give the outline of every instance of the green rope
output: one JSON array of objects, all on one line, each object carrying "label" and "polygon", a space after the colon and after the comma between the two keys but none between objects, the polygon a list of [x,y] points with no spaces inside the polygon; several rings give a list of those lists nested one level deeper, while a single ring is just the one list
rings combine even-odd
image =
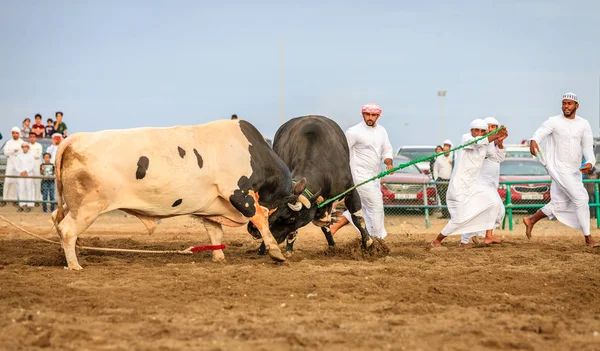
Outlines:
[{"label": "green rope", "polygon": [[475,143],[490,136],[499,132],[503,127],[501,127],[493,131],[474,140],[446,151],[428,156],[416,159],[404,164],[402,164],[394,168],[385,171],[352,187],[340,194],[339,194],[332,198],[325,201],[318,205],[318,208],[321,208],[338,199],[344,196],[353,190],[367,183],[385,176],[398,170],[420,162],[427,161],[448,153],[458,150]]}]

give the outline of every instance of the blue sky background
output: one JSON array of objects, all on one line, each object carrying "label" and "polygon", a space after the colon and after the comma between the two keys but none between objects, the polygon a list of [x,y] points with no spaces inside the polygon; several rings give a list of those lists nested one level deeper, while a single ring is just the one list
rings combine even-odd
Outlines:
[{"label": "blue sky background", "polygon": [[360,121],[360,105],[374,100],[384,109],[380,122],[386,127],[395,149],[408,144],[437,144],[440,140],[440,103],[437,90],[446,89],[444,138],[458,141],[472,119],[493,115],[509,127],[511,144],[530,136],[546,118],[560,113],[561,94],[570,90],[580,95],[580,114],[591,122],[595,135],[600,135],[600,1],[391,1],[299,2],[292,4],[232,1],[18,1],[0,0],[0,129],[6,135],[10,127],[39,112],[46,118],[62,109],[70,132],[149,126],[199,124],[236,114],[256,125],[265,136],[273,136],[279,125],[280,40],[284,40],[285,119],[307,114],[323,114],[336,120],[344,129]]}]

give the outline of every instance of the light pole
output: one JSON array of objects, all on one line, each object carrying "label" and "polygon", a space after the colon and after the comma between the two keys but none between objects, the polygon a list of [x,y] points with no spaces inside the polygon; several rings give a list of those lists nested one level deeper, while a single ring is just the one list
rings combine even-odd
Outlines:
[{"label": "light pole", "polygon": [[283,76],[284,74],[284,44],[283,39],[281,39],[280,56],[280,125],[283,125],[284,121],[284,80]]},{"label": "light pole", "polygon": [[446,95],[447,91],[445,90],[440,90],[436,92],[438,93],[437,94],[440,98],[440,143],[443,143],[444,137],[444,98]]}]

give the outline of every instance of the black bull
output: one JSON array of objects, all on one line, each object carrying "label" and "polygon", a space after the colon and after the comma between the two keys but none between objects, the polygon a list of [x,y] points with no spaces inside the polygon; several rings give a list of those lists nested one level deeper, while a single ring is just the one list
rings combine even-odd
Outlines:
[{"label": "black bull", "polygon": [[[290,203],[286,208],[277,210],[278,217],[270,219],[270,226],[273,233],[282,233],[275,238],[281,243],[286,238],[286,250],[291,254],[298,229],[312,222],[322,229],[329,246],[334,246],[335,242],[330,231],[331,218],[334,202],[318,209],[318,205],[323,201],[341,193],[354,186],[350,166],[348,145],[345,135],[340,127],[333,121],[323,116],[305,116],[292,119],[281,126],[276,133],[273,143],[273,150],[290,169],[292,177],[295,182],[294,193],[298,198],[295,204]],[[365,248],[371,245],[372,241],[366,228],[362,215],[360,198],[357,191],[353,190],[346,195],[344,199],[345,204],[351,215],[352,221],[359,230],[361,234],[362,243]],[[255,227],[249,222],[249,233],[256,233]],[[265,254],[264,242],[259,249],[259,253]]]}]

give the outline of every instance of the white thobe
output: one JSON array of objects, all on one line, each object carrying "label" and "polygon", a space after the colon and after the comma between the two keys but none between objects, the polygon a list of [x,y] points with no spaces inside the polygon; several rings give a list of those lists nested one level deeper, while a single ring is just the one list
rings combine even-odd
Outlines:
[{"label": "white thobe", "polygon": [[[456,234],[469,233],[483,231],[493,228],[500,209],[497,201],[493,196],[489,189],[477,181],[487,153],[488,139],[484,138],[476,143],[460,149],[457,153],[454,168],[449,183],[447,195],[447,204],[451,219],[440,233],[445,236]],[[465,144],[476,139],[470,134],[464,134],[461,144]]]},{"label": "white thobe", "polygon": [[[499,227],[503,220],[505,215],[505,210],[503,201],[498,192],[500,169],[500,163],[505,160],[506,150],[505,148],[500,149],[493,143],[487,145],[487,154],[477,178],[477,183],[483,186],[489,190],[491,195],[498,203],[498,211],[494,227]],[[465,244],[469,243],[470,238],[477,235],[485,235],[485,231],[482,231],[474,233],[466,233],[462,235],[461,242]]]},{"label": "white thobe", "polygon": [[[587,162],[594,166],[596,161],[593,149],[593,136],[591,127],[588,121],[578,116],[573,119],[569,119],[561,115],[548,118],[536,132],[531,139],[537,142],[544,154],[546,161],[546,167],[553,182],[550,189],[551,201],[542,208],[543,213],[551,220],[555,218],[569,226],[581,230],[585,236],[590,235],[590,213],[588,207],[589,196],[582,182],[582,174],[580,170],[582,159],[582,152]],[[539,144],[545,140],[546,142],[544,148]]]},{"label": "white thobe", "polygon": [[[4,155],[7,156],[7,161],[6,174],[7,176],[11,175],[15,176],[20,174],[16,170],[16,157],[23,152],[21,148],[23,143],[24,142],[20,139],[15,140],[13,138],[5,143],[3,151]],[[17,178],[4,178],[3,195],[3,200],[17,200]]]},{"label": "white thobe", "polygon": [[[36,142],[35,144],[30,144],[30,149],[29,153],[33,154],[35,163],[34,167],[33,176],[40,176],[40,167],[42,163],[42,153],[43,149],[41,144]],[[41,179],[34,179],[35,189],[34,200],[38,201],[42,201],[41,190]]]},{"label": "white thobe", "polygon": [[[378,124],[373,127],[368,126],[362,122],[346,130],[346,136],[348,143],[350,155],[350,165],[354,183],[357,184],[373,177],[380,173],[384,159],[393,159],[393,150],[387,132],[384,127]],[[367,230],[371,236],[383,239],[387,236],[384,224],[384,218],[383,199],[379,181],[371,181],[356,189],[360,197],[363,216]],[[350,213],[346,210],[343,215],[353,224]]]},{"label": "white thobe", "polygon": [[58,145],[55,145],[53,144],[49,146],[48,147],[46,151],[46,152],[50,154],[51,156],[50,162],[53,164],[55,164],[55,158],[58,147]]},{"label": "white thobe", "polygon": [[[19,206],[29,206],[33,207],[35,203],[31,202],[27,202],[24,200],[34,200],[35,195],[34,194],[35,187],[33,179],[29,178],[17,178],[17,188],[18,194]],[[28,177],[29,176],[33,175],[34,170],[35,166],[35,161],[34,156],[31,152],[19,154],[16,159],[16,170],[19,175],[23,172],[27,172]]]},{"label": "white thobe", "polygon": [[451,178],[450,177],[452,172],[452,159],[450,155],[444,155],[436,158],[434,163],[433,174],[433,180],[437,180],[439,178],[447,180]]}]

